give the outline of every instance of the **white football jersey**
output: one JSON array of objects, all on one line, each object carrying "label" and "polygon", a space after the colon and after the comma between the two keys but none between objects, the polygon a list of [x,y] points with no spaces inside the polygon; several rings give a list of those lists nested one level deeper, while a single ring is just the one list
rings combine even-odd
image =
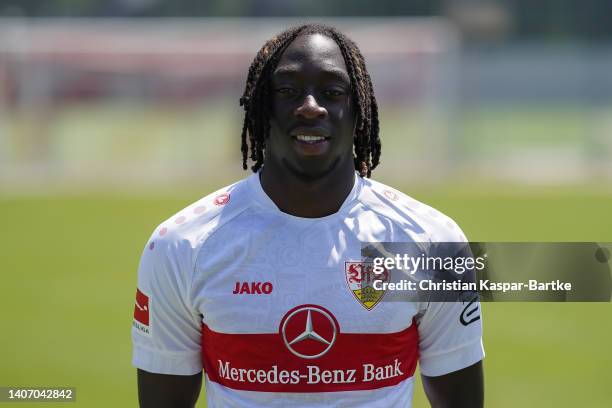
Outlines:
[{"label": "white football jersey", "polygon": [[262,189],[257,173],[196,202],[163,223],[155,230],[144,250],[139,267],[137,296],[132,333],[134,367],[153,373],[192,375],[205,370],[206,398],[209,407],[411,407],[416,362],[425,376],[439,376],[470,366],[484,357],[479,303],[472,302],[468,324],[460,316],[467,306],[461,302],[445,303],[384,302],[384,294],[367,296],[353,285],[360,278],[361,242],[462,242],[466,239],[459,227],[447,216],[385,185],[356,175],[354,187],[337,213],[317,219],[297,217],[281,212]]}]

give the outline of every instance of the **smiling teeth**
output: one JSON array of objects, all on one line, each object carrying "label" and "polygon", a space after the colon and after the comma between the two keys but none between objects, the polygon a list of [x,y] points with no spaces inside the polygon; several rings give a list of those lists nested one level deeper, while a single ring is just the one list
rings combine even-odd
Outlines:
[{"label": "smiling teeth", "polygon": [[305,142],[316,142],[325,140],[325,137],[320,136],[302,135],[298,135],[296,136],[297,140]]}]

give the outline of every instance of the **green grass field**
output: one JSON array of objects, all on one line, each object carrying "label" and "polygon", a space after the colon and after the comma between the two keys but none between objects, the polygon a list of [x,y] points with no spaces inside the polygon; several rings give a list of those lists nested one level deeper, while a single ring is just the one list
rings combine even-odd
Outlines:
[{"label": "green grass field", "polygon": [[[1,275],[0,308],[2,326],[0,337],[0,386],[77,386],[77,404],[54,404],[53,407],[127,407],[136,405],[135,369],[130,366],[131,351],[130,332],[138,259],[148,236],[159,222],[209,191],[205,190],[162,197],[122,197],[118,195],[0,198],[2,229],[0,244]],[[488,407],[609,407],[612,401],[609,369],[612,365],[612,305],[608,303],[583,304],[502,303],[484,305],[486,399]],[[415,191],[405,185],[402,190],[446,213],[457,221],[472,240],[509,241],[612,241],[612,192],[586,188],[529,188],[503,192],[501,188],[458,188]],[[428,406],[418,384],[414,407]],[[29,404],[14,404],[23,408]]]}]

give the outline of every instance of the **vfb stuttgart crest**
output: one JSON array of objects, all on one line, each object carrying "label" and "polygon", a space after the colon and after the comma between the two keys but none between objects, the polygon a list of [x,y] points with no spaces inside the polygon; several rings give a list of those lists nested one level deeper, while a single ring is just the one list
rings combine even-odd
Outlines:
[{"label": "vfb stuttgart crest", "polygon": [[373,270],[373,262],[345,262],[345,275],[348,286],[358,302],[368,310],[372,310],[381,300],[385,294],[385,290],[376,290],[373,285],[375,280],[379,280],[383,282],[389,282],[390,276],[386,269],[380,274],[375,274]]}]

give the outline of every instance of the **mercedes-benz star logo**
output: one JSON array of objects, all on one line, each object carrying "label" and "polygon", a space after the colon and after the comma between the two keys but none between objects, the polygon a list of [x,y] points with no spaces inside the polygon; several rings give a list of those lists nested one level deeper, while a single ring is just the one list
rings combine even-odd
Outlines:
[{"label": "mercedes-benz star logo", "polygon": [[279,330],[285,345],[291,353],[299,357],[307,359],[313,359],[321,357],[331,349],[336,339],[339,330],[339,326],[334,316],[328,310],[316,305],[302,305],[291,310],[282,318]]}]

